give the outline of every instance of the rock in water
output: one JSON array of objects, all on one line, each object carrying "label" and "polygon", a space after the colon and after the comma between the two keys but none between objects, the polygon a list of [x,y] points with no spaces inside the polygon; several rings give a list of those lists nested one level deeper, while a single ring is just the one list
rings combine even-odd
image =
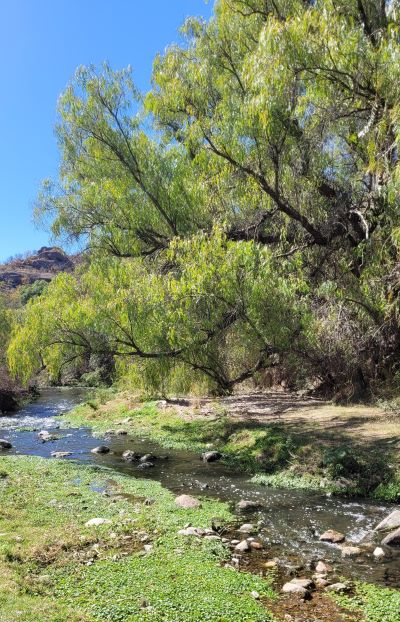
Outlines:
[{"label": "rock in water", "polygon": [[146,462],[142,462],[138,465],[138,469],[139,468],[144,470],[145,469],[151,468],[155,466],[154,463],[145,461]]},{"label": "rock in water", "polygon": [[324,562],[320,560],[317,564],[315,569],[317,573],[325,573],[330,572],[332,571],[332,567]]},{"label": "rock in water", "polygon": [[254,525],[249,523],[244,523],[239,529],[240,532],[243,533],[250,533],[254,531]]},{"label": "rock in water", "polygon": [[122,457],[125,461],[130,462],[138,461],[140,456],[133,451],[131,450],[127,450],[123,452]]},{"label": "rock in water", "polygon": [[334,530],[328,530],[322,534],[319,539],[320,541],[332,543],[340,543],[344,541],[345,540],[345,536],[341,533]]},{"label": "rock in water", "polygon": [[222,456],[220,452],[216,451],[208,451],[201,454],[201,457],[204,462],[214,462],[220,460]]},{"label": "rock in water", "polygon": [[175,502],[177,506],[183,509],[193,509],[201,507],[201,505],[199,501],[193,497],[189,495],[184,494],[177,497],[176,496]]},{"label": "rock in water", "polygon": [[241,500],[237,503],[236,507],[238,511],[245,512],[249,511],[247,512],[255,511],[261,509],[262,505],[261,503],[257,501],[247,500]]},{"label": "rock in water", "polygon": [[381,559],[385,557],[386,555],[384,550],[380,547],[376,547],[373,552],[373,556],[377,559]]},{"label": "rock in water", "polygon": [[140,459],[140,462],[152,462],[158,459],[157,458],[155,455],[151,454],[145,454],[147,455],[143,455]]},{"label": "rock in water", "polygon": [[395,510],[392,512],[375,527],[375,531],[381,531],[395,529],[400,528],[400,510]]},{"label": "rock in water", "polygon": [[9,449],[13,448],[12,447],[12,445],[8,440],[4,439],[0,439],[0,450]]},{"label": "rock in water", "polygon": [[360,554],[362,550],[358,547],[354,546],[342,546],[341,549],[341,553],[342,557],[354,557]]},{"label": "rock in water", "polygon": [[382,545],[396,546],[400,546],[400,528],[399,528],[394,531],[390,532],[381,542]]},{"label": "rock in water", "polygon": [[110,448],[109,447],[104,445],[99,445],[101,446],[96,447],[91,450],[91,453],[100,454],[105,454],[110,452]]},{"label": "rock in water", "polygon": [[72,453],[67,451],[54,451],[56,452],[51,452],[51,457],[59,459],[67,457],[71,455],[72,455]]}]

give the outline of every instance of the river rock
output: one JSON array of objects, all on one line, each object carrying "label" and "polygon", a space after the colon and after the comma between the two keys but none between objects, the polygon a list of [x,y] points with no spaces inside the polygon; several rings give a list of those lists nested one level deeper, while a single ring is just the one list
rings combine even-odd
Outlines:
[{"label": "river rock", "polygon": [[112,522],[111,520],[104,518],[97,517],[89,520],[85,523],[86,528],[87,527],[95,527],[100,526],[104,524],[111,524]]},{"label": "river rock", "polygon": [[340,543],[344,541],[345,540],[345,536],[341,533],[334,530],[328,530],[322,534],[319,539],[319,540],[323,542],[334,543]]},{"label": "river rock", "polygon": [[220,536],[216,534],[208,534],[204,536],[205,541],[206,540],[209,540],[214,541],[221,540],[221,536]]},{"label": "river rock", "polygon": [[71,453],[73,452],[63,451],[54,451],[56,452],[51,452],[51,457],[59,459],[67,457],[73,454]]},{"label": "river rock", "polygon": [[118,428],[115,432],[116,435],[126,435],[128,434],[127,430],[120,428]]},{"label": "river rock", "polygon": [[290,582],[283,585],[282,589],[282,593],[295,594],[303,598],[306,598],[309,594],[307,590],[303,587],[294,583]]},{"label": "river rock", "polygon": [[235,545],[235,551],[240,552],[247,552],[250,550],[250,546],[246,539],[242,541]]},{"label": "river rock", "polygon": [[221,459],[222,455],[220,452],[216,451],[208,451],[201,454],[201,457],[204,462],[213,462],[217,461]]},{"label": "river rock", "polygon": [[156,460],[157,460],[157,457],[155,455],[151,454],[147,454],[140,457],[140,462],[152,462]]},{"label": "river rock", "polygon": [[258,600],[260,599],[260,595],[257,591],[253,590],[251,593],[251,595],[254,599]]},{"label": "river rock", "polygon": [[239,528],[239,532],[244,533],[250,533],[254,531],[254,525],[250,523],[245,523]]},{"label": "river rock", "polygon": [[326,586],[325,590],[327,591],[331,591],[339,593],[343,593],[347,592],[349,588],[348,587],[347,585],[343,583],[338,582],[333,584]]},{"label": "river rock", "polygon": [[178,531],[178,535],[187,536],[192,536],[201,537],[205,534],[203,529],[189,526],[189,527],[182,529]]},{"label": "river rock", "polygon": [[133,451],[131,450],[127,450],[123,452],[122,457],[124,461],[131,462],[138,461],[139,459],[139,455]]},{"label": "river rock", "polygon": [[199,501],[193,497],[189,495],[184,494],[177,497],[176,496],[175,502],[177,506],[183,509],[195,509],[201,507],[201,505]]},{"label": "river rock", "polygon": [[264,568],[268,569],[272,569],[277,568],[278,564],[277,561],[273,560],[270,560],[264,563]]},{"label": "river rock", "polygon": [[248,500],[244,500],[242,499],[237,503],[236,507],[238,511],[244,512],[248,512],[255,511],[261,509],[262,505],[259,501]]},{"label": "river rock", "polygon": [[99,445],[101,446],[96,447],[91,450],[91,453],[98,454],[106,454],[110,452],[110,448],[109,447],[104,445]]},{"label": "river rock", "polygon": [[263,549],[263,545],[260,542],[256,541],[251,541],[250,544],[250,548],[254,550],[261,550]]},{"label": "river rock", "polygon": [[396,546],[400,546],[400,528],[397,529],[389,533],[381,542],[382,545]]},{"label": "river rock", "polygon": [[316,573],[327,573],[332,571],[332,567],[330,565],[325,563],[326,562],[319,560],[315,568]]},{"label": "river rock", "polygon": [[300,586],[305,589],[308,590],[312,589],[314,587],[314,583],[313,580],[305,578],[295,578],[290,581],[291,585],[292,584]]},{"label": "river rock", "polygon": [[12,445],[8,440],[4,439],[0,439],[0,450],[11,449],[12,447]]},{"label": "river rock", "polygon": [[341,549],[341,553],[342,557],[354,557],[360,554],[361,553],[361,549],[359,547],[355,546],[342,546]]},{"label": "river rock", "polygon": [[380,547],[376,547],[373,552],[373,556],[377,559],[383,559],[386,555],[384,550]]},{"label": "river rock", "polygon": [[153,462],[145,461],[139,463],[138,468],[142,469],[146,469],[151,468],[155,466]]},{"label": "river rock", "polygon": [[395,510],[392,512],[375,527],[375,531],[380,531],[391,530],[400,528],[400,510]]}]

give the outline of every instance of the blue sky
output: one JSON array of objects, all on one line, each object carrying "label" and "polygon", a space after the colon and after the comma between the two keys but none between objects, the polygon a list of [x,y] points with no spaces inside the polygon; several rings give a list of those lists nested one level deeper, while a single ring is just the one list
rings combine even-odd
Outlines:
[{"label": "blue sky", "polygon": [[0,134],[1,138],[0,161],[0,262],[13,254],[36,249],[50,242],[48,234],[35,228],[32,221],[32,208],[42,179],[57,176],[58,154],[54,130],[57,100],[78,65],[93,63],[99,65],[106,59],[114,69],[132,65],[135,82],[144,91],[149,85],[152,63],[156,53],[163,51],[168,44],[179,40],[178,28],[188,15],[210,16],[213,3],[202,0],[130,0],[0,0]]}]

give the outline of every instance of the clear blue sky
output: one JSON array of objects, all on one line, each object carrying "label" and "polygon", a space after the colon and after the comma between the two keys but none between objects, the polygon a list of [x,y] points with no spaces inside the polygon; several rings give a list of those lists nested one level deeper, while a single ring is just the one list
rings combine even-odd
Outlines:
[{"label": "clear blue sky", "polygon": [[35,230],[32,220],[32,208],[42,178],[57,176],[58,154],[54,132],[57,99],[78,65],[109,61],[113,69],[132,65],[135,82],[144,91],[149,85],[152,63],[155,54],[173,42],[179,41],[178,28],[188,15],[201,15],[208,18],[212,11],[212,0],[208,3],[202,0],[81,0],[0,0],[0,240],[0,261],[17,253],[36,249],[49,242],[48,233]]}]

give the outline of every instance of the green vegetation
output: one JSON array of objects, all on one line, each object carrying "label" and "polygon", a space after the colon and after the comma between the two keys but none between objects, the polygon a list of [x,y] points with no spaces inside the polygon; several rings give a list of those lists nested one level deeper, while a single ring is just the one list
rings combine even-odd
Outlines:
[{"label": "green vegetation", "polygon": [[[94,468],[35,458],[0,458],[2,504],[1,508],[0,565],[2,580],[0,600],[0,620],[59,622],[66,619],[76,622],[103,620],[109,622],[183,622],[202,622],[209,619],[218,622],[265,622],[271,619],[263,604],[253,599],[250,591],[257,590],[261,596],[274,597],[269,581],[246,573],[233,572],[222,565],[226,553],[221,543],[178,536],[177,531],[189,521],[198,526],[209,527],[213,518],[228,522],[233,519],[225,504],[214,501],[203,501],[201,508],[193,510],[178,509],[171,494],[155,482],[137,480]],[[98,527],[85,527],[85,523],[95,517],[102,517],[112,522]],[[151,552],[144,553],[144,542],[154,545]],[[112,496],[103,495],[102,490],[107,490]]]},{"label": "green vegetation", "polygon": [[353,597],[343,596],[334,596],[335,600],[347,609],[351,611],[362,612],[365,622],[398,622],[400,615],[400,595],[399,591],[388,589],[380,588],[370,584],[356,583],[355,589],[355,593]]},{"label": "green vegetation", "polygon": [[54,380],[71,368],[78,373],[93,356],[117,363],[113,375],[152,395],[192,391],[230,393],[238,384],[266,369],[279,370],[292,388],[313,385],[341,399],[364,399],[389,387],[397,391],[399,355],[398,257],[400,240],[399,201],[399,3],[352,0],[217,0],[211,21],[189,18],[182,28],[184,44],[172,46],[155,60],[150,93],[142,96],[133,85],[129,70],[81,67],[60,99],[58,133],[62,163],[59,181],[45,181],[37,209],[38,218],[51,219],[53,234],[86,241],[91,254],[76,275],[58,275],[42,295],[30,299],[14,331],[8,357],[13,372],[26,380],[44,364]]},{"label": "green vegetation", "polygon": [[312,432],[303,432],[301,425],[294,427],[284,422],[262,423],[252,422],[242,418],[232,418],[215,401],[213,417],[197,414],[186,416],[179,412],[179,407],[159,408],[156,402],[132,405],[127,397],[112,394],[106,391],[74,409],[66,418],[69,424],[76,427],[89,426],[98,434],[121,426],[133,436],[145,436],[168,448],[189,450],[200,452],[212,448],[222,452],[224,462],[235,468],[245,469],[249,474],[256,474],[253,481],[267,486],[316,490],[347,495],[365,495],[388,501],[397,501],[400,497],[400,467],[396,450],[373,439],[360,443],[353,436],[341,437],[335,427],[329,436],[324,426],[316,426]]}]

